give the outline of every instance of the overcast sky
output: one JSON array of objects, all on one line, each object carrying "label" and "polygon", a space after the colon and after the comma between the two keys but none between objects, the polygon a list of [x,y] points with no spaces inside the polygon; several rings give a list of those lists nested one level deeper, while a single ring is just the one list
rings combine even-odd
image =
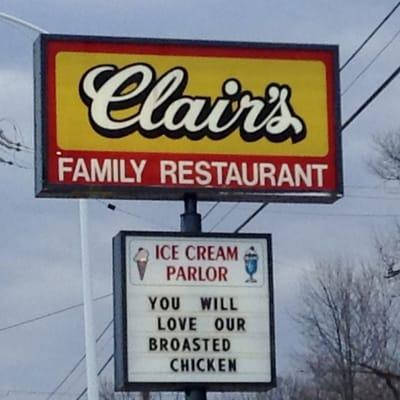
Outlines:
[{"label": "overcast sky", "polygon": [[[15,156],[20,168],[0,164],[1,197],[0,218],[0,398],[45,398],[84,353],[83,309],[77,308],[59,315],[2,332],[2,328],[82,301],[80,258],[78,200],[34,199],[34,177],[32,152]],[[71,0],[46,1],[0,0],[0,11],[24,19],[52,33],[138,37],[330,44],[339,44],[341,64],[345,61],[397,2],[390,0],[335,0],[258,0],[248,1],[226,0],[143,0],[139,1]],[[366,162],[371,155],[374,137],[400,128],[399,96],[400,82],[398,77],[342,135],[345,197],[333,205],[302,205],[270,204],[242,231],[273,234],[278,373],[285,374],[298,368],[289,357],[301,349],[298,332],[290,317],[295,312],[300,292],[300,279],[315,259],[337,256],[367,258],[373,254],[373,236],[389,231],[394,220],[385,216],[399,214],[399,192],[382,184],[367,171]],[[118,209],[110,212],[103,203],[92,200],[89,207],[90,245],[95,297],[111,293],[111,239],[119,230],[179,230],[179,215],[182,211],[182,203],[173,202],[115,201]],[[16,121],[26,146],[33,147],[33,82],[32,47],[37,34],[0,20],[0,117]],[[399,66],[400,40],[396,39],[342,98],[342,122],[346,120],[365,99]],[[346,88],[357,75],[394,36],[400,25],[399,9],[371,42],[341,74],[342,88]],[[226,203],[218,206],[204,222],[203,230],[208,231],[220,220],[214,231],[231,232],[259,205]],[[108,297],[95,303],[96,334],[112,319],[112,298]],[[62,387],[60,398],[71,398],[85,387],[83,364]],[[112,333],[110,329],[97,346],[98,364],[102,365],[112,352]],[[12,136],[12,127],[3,121],[0,128]],[[213,203],[200,204],[200,211],[205,213]],[[14,154],[0,151],[0,157],[13,159]],[[112,374],[112,364],[105,373]]]}]

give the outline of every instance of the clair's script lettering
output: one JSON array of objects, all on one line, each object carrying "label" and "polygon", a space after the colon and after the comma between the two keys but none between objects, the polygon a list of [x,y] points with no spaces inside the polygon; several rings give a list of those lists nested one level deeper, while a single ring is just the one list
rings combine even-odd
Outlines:
[{"label": "clair's script lettering", "polygon": [[[245,142],[254,142],[264,137],[272,142],[282,142],[288,139],[295,143],[304,139],[307,133],[306,126],[302,118],[296,114],[290,103],[291,89],[288,85],[271,82],[266,86],[264,96],[255,96],[250,91],[242,89],[241,82],[233,78],[229,78],[222,83],[221,94],[214,99],[206,96],[191,96],[184,93],[190,77],[184,67],[174,67],[158,78],[154,69],[149,64],[137,63],[120,68],[114,65],[99,65],[87,71],[83,76],[80,83],[80,96],[88,108],[89,120],[94,130],[101,135],[110,138],[120,138],[138,132],[146,138],[155,138],[163,135],[173,139],[185,137],[195,141],[205,137],[215,140],[223,139],[238,129],[242,138]],[[114,110],[126,110],[125,118],[116,118]]]}]

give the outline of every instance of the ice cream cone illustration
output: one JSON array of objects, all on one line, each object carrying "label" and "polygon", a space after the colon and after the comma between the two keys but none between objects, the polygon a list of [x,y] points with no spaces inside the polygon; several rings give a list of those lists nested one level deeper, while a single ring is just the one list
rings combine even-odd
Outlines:
[{"label": "ice cream cone illustration", "polygon": [[149,252],[147,249],[140,247],[134,257],[134,261],[136,262],[138,268],[140,279],[141,280],[143,280],[148,262],[149,258]]}]

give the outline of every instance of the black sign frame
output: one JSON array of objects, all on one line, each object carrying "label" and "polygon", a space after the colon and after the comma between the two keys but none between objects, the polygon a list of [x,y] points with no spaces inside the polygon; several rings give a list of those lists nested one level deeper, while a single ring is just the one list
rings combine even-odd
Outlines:
[{"label": "black sign frame", "polygon": [[[114,308],[114,357],[115,391],[129,392],[136,391],[184,391],[200,389],[208,391],[223,392],[243,391],[252,392],[268,391],[276,387],[276,367],[275,342],[274,308],[271,234],[265,234],[193,233],[169,232],[120,231],[113,239],[113,264]],[[130,236],[155,237],[215,238],[246,239],[265,239],[267,250],[267,277],[269,292],[269,333],[270,361],[271,379],[264,382],[170,382],[135,382],[129,381],[128,374],[127,343],[127,309],[126,286],[126,238]]]},{"label": "black sign frame", "polygon": [[[173,39],[133,38],[101,37],[91,36],[41,34],[36,41],[34,47],[34,60],[35,146],[35,193],[38,198],[94,198],[156,200],[183,200],[184,196],[188,191],[196,193],[198,200],[203,201],[238,201],[257,202],[304,203],[331,204],[343,197],[342,147],[341,140],[340,87],[338,53],[338,45],[300,44],[249,42],[219,41],[208,41]],[[324,50],[332,52],[334,61],[334,72],[332,77],[334,90],[333,115],[335,146],[335,164],[336,186],[331,190],[325,189],[309,191],[302,189],[279,189],[275,188],[259,189],[220,187],[216,188],[198,187],[189,188],[177,186],[173,187],[144,185],[135,187],[107,184],[77,184],[51,183],[49,179],[48,134],[47,128],[48,114],[47,99],[48,93],[47,88],[46,57],[47,45],[53,40],[67,42],[82,41],[89,44],[94,42],[107,43],[150,43],[160,45],[207,46],[211,47],[216,46],[220,47],[308,50]]]}]

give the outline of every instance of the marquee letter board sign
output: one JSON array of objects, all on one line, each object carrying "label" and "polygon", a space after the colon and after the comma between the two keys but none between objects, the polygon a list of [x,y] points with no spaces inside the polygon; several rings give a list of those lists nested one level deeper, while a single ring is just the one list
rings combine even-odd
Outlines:
[{"label": "marquee letter board sign", "polygon": [[115,380],[116,390],[123,391],[146,390],[183,390],[196,387],[211,391],[265,391],[275,386],[275,359],[273,313],[272,264],[270,235],[253,234],[195,234],[122,231],[114,239],[114,278]]}]

